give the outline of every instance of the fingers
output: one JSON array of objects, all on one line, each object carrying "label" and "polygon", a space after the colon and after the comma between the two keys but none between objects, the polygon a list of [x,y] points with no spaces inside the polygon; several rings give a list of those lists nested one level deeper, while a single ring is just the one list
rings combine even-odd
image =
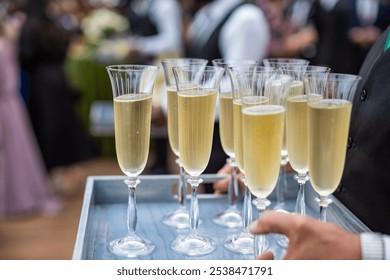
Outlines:
[{"label": "fingers", "polygon": [[214,186],[214,194],[215,196],[219,196],[224,194],[227,192],[219,190]]},{"label": "fingers", "polygon": [[[213,185],[214,191],[218,194],[226,193],[227,191],[230,178],[228,175],[227,178],[220,180],[216,181]],[[217,173],[217,174],[222,175],[230,174],[231,170],[231,166],[229,164],[225,164]]]},{"label": "fingers", "polygon": [[226,178],[226,179],[219,180],[214,183],[213,186],[214,190],[216,195],[226,193],[227,191],[230,178]]},{"label": "fingers", "polygon": [[253,222],[250,226],[250,231],[254,234],[260,234],[275,233],[284,234],[289,237],[289,233],[296,227],[296,225],[300,222],[302,218],[300,215],[296,215],[278,212],[270,211],[265,211],[257,221]]},{"label": "fingers", "polygon": [[257,260],[272,260],[274,259],[274,255],[271,251],[267,251],[265,252],[259,256],[256,257]]},{"label": "fingers", "polygon": [[[230,178],[228,175],[225,179],[217,180],[219,181],[214,182],[213,187],[216,195],[222,194],[227,192]],[[217,173],[217,174],[222,175],[227,175],[231,174],[232,169],[230,164],[225,164]],[[241,179],[243,175],[241,171],[237,168],[237,179],[242,190],[246,189],[245,188],[245,186],[241,181]]]},{"label": "fingers", "polygon": [[216,173],[219,174],[230,174],[231,172],[231,168],[230,164],[226,164]]}]

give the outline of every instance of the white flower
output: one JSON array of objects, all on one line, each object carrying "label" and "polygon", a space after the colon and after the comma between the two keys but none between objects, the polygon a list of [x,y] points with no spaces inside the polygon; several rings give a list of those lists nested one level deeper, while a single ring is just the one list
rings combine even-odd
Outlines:
[{"label": "white flower", "polygon": [[98,60],[103,61],[111,61],[109,62],[118,61],[123,61],[127,57],[129,50],[130,45],[129,47],[130,41],[125,38],[117,38],[113,40],[102,40],[96,52],[96,56]]},{"label": "white flower", "polygon": [[82,22],[81,26],[84,35],[87,41],[91,43],[99,43],[103,39],[110,35],[123,33],[127,31],[129,27],[129,23],[125,17],[112,10],[104,8],[100,8],[102,9],[97,9],[90,13]]}]

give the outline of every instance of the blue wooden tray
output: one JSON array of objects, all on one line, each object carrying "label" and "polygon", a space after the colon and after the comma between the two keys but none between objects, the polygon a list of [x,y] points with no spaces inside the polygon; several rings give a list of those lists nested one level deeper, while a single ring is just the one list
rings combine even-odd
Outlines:
[{"label": "blue wooden tray", "polygon": [[[151,175],[149,176],[140,176],[141,183],[137,187],[136,191],[138,215],[137,234],[152,241],[156,244],[156,249],[152,254],[141,259],[165,260],[176,259],[191,259],[236,260],[253,259],[254,255],[242,255],[231,252],[223,247],[223,243],[229,235],[239,232],[239,229],[229,229],[214,224],[212,220],[215,215],[227,209],[228,202],[226,195],[218,196],[210,194],[199,194],[200,215],[202,222],[198,227],[198,231],[211,237],[217,242],[217,249],[210,254],[200,257],[187,257],[173,252],[170,248],[171,243],[178,235],[186,232],[172,228],[162,223],[163,218],[169,213],[175,210],[178,206],[177,201],[172,194],[172,186],[178,182],[178,176],[172,175]],[[127,186],[122,182],[126,177],[118,176],[91,176],[87,181],[78,232],[73,255],[73,259],[80,260],[94,259],[101,260],[118,259],[107,250],[107,244],[110,240],[126,235],[126,217],[128,193]],[[344,206],[336,198],[332,197],[333,201],[328,210],[328,220],[335,223],[352,232],[371,231]],[[293,211],[298,187],[291,174],[288,177],[288,189],[285,206],[289,211]],[[315,194],[310,185],[306,186],[306,198],[307,214],[314,217],[318,216],[318,206],[314,200]],[[270,247],[274,252],[277,258],[281,258],[285,250],[276,244],[276,235],[268,235],[267,239]],[[202,176],[205,182],[212,182],[224,178],[218,175],[206,174]],[[268,209],[275,207],[275,193],[270,196],[272,203]],[[253,218],[257,218],[257,210],[253,208]],[[241,210],[241,202],[237,208]]]}]

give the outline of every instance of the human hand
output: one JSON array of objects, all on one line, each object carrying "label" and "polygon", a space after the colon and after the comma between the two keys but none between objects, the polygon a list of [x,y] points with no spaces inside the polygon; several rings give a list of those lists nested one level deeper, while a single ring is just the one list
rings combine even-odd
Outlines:
[{"label": "human hand", "polygon": [[[216,194],[222,194],[227,192],[230,178],[230,176],[226,176],[226,178],[216,181],[213,185],[215,195]],[[230,175],[231,173],[231,168],[230,164],[226,163],[217,173],[219,175]],[[240,181],[243,175],[241,171],[237,168],[237,180],[242,191],[245,188],[244,184]]]},{"label": "human hand", "polygon": [[[253,222],[250,227],[250,231],[254,234],[258,234],[277,233],[286,235],[289,240],[288,247],[283,259],[299,259],[297,260],[318,259],[328,260],[333,259],[344,259],[346,260],[361,259],[361,248],[359,235],[353,234],[348,232],[334,224],[322,222],[303,215],[295,214],[289,214],[271,211],[265,211],[258,220]],[[257,257],[260,260],[269,260],[274,259],[273,253],[268,251]]]},{"label": "human hand", "polygon": [[366,48],[372,45],[377,39],[380,36],[381,32],[379,28],[374,26],[366,26],[364,27],[354,27],[349,30],[348,34],[351,41],[356,44]]}]

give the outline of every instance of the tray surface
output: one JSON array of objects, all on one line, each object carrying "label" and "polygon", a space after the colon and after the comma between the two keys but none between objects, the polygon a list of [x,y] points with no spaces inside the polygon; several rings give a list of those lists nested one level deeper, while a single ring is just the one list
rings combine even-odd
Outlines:
[{"label": "tray surface", "polygon": [[[216,225],[212,220],[215,215],[227,209],[228,203],[226,195],[218,196],[210,194],[199,194],[199,205],[201,222],[198,228],[198,232],[209,236],[217,242],[217,249],[210,254],[200,257],[189,257],[173,252],[170,247],[173,240],[180,234],[184,234],[189,230],[178,230],[167,226],[161,221],[165,216],[176,209],[178,205],[177,201],[172,194],[172,186],[178,182],[178,175],[151,175],[149,176],[140,176],[141,183],[137,186],[136,193],[138,218],[137,229],[137,234],[150,240],[156,244],[156,249],[152,254],[141,259],[167,260],[172,259],[191,259],[238,260],[253,259],[254,255],[242,255],[231,252],[223,247],[224,240],[231,234],[238,233],[241,229],[230,229]],[[88,178],[85,192],[83,205],[76,242],[72,259],[92,259],[101,260],[118,259],[107,250],[107,244],[110,240],[126,235],[126,217],[128,193],[127,186],[123,183],[124,177],[118,176],[93,176]],[[328,210],[328,220],[339,225],[352,232],[371,231],[333,196],[333,201]],[[288,190],[286,196],[285,208],[289,211],[294,211],[297,189],[297,185],[292,176],[288,174]],[[310,185],[306,185],[306,214],[318,218],[318,206],[314,200],[315,194]],[[267,235],[269,247],[278,259],[283,256],[284,250],[275,243],[276,235]],[[205,182],[212,182],[222,178],[221,176],[208,174],[202,176]],[[268,209],[272,209],[275,205],[275,193],[272,193],[269,198],[272,203]],[[253,207],[253,219],[257,218],[258,214],[257,210]],[[241,199],[236,207],[241,211]],[[189,208],[190,200],[188,196],[187,204]]]}]

